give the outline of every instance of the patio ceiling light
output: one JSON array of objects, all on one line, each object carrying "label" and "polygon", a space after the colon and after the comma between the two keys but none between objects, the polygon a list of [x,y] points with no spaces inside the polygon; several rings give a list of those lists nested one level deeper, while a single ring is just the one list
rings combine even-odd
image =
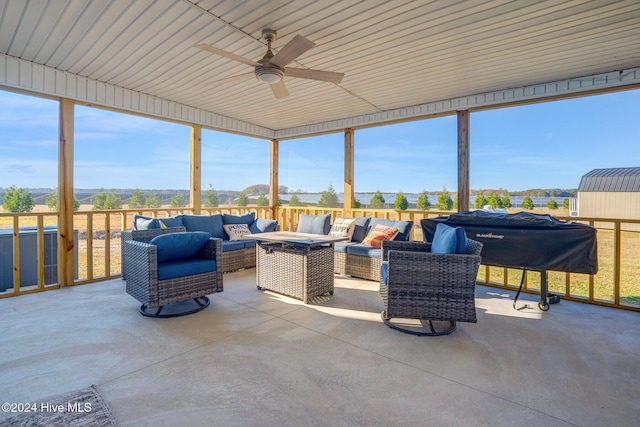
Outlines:
[{"label": "patio ceiling light", "polygon": [[[283,81],[284,76],[336,83],[340,83],[345,74],[335,72],[301,68],[287,67],[288,64],[316,45],[299,34],[283,46],[275,56],[271,48],[271,43],[276,40],[277,32],[270,29],[263,29],[261,37],[267,41],[267,50],[263,58],[258,61],[253,61],[210,45],[200,44],[195,47],[254,67],[255,78],[259,81],[269,84],[276,98],[281,98],[290,95]],[[234,80],[239,76],[233,76],[227,79]]]},{"label": "patio ceiling light", "polygon": [[255,68],[255,74],[259,81],[271,84],[277,83],[281,81],[284,76],[284,71],[272,65],[268,66],[256,65]]}]

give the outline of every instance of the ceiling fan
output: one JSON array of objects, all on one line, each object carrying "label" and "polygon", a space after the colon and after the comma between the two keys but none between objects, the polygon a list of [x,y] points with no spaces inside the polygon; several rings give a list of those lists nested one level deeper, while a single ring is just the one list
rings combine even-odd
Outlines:
[{"label": "ceiling fan", "polygon": [[206,44],[200,44],[195,47],[254,67],[253,73],[234,76],[223,80],[233,80],[253,74],[257,80],[269,84],[276,98],[282,98],[290,95],[283,81],[284,76],[324,81],[335,83],[340,83],[345,74],[335,72],[289,67],[287,65],[316,45],[300,35],[296,36],[274,55],[271,49],[271,43],[276,40],[277,35],[276,31],[269,29],[263,29],[262,36],[267,42],[267,51],[263,58],[258,61],[253,61]]}]

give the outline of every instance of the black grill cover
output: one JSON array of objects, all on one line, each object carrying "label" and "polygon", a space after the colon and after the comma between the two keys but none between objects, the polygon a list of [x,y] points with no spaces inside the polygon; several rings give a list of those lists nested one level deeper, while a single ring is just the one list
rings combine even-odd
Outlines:
[{"label": "black grill cover", "polygon": [[420,220],[425,242],[432,242],[437,223],[463,227],[468,237],[484,244],[481,255],[483,264],[511,268],[523,268],[536,271],[547,270],[591,274],[598,272],[596,236],[596,229],[588,225],[561,221],[549,215],[541,215],[522,212],[514,214],[496,213],[478,210],[470,212],[462,212],[445,217],[432,218]]}]

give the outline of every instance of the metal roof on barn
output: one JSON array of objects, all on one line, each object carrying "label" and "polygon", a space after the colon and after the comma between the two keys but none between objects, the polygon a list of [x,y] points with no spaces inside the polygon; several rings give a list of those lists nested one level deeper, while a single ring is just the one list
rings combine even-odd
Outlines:
[{"label": "metal roof on barn", "polygon": [[583,192],[636,192],[640,191],[640,167],[629,167],[625,168],[613,168],[595,169],[584,175],[581,180],[578,191]]}]

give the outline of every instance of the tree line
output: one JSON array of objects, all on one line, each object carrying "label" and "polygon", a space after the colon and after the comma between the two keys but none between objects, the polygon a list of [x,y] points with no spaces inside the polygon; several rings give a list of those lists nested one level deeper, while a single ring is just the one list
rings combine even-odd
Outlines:
[{"label": "tree line", "polygon": [[[11,186],[2,197],[2,204],[5,211],[13,213],[26,212],[31,212],[35,204],[31,193],[28,189]],[[474,201],[474,208],[480,209],[488,205],[494,208],[507,209],[513,207],[507,190],[481,190],[476,193]],[[153,191],[146,192],[136,188],[131,194],[128,204],[129,209],[159,208],[163,205],[160,197]],[[93,198],[92,209],[100,210],[122,209],[123,202],[120,195],[115,189],[108,192],[101,188]],[[269,201],[265,194],[268,190],[268,185],[258,184],[246,188],[240,192],[235,202],[237,206],[249,206],[249,197],[257,193],[256,206],[269,206]],[[316,206],[321,207],[336,208],[340,206],[338,195],[333,186],[329,185],[328,189],[321,192]],[[457,195],[453,199],[445,186],[438,196],[434,207],[439,210],[448,210],[457,209],[458,204]],[[203,192],[203,207],[218,207],[220,202],[218,192],[209,183],[209,188]],[[386,201],[381,191],[377,190],[369,201],[369,209],[385,209]],[[418,196],[415,209],[426,211],[432,208],[427,191],[423,190]],[[409,203],[404,193],[400,191],[396,195],[393,205],[397,210],[405,210],[409,208]],[[169,203],[169,207],[174,208],[186,207],[188,202],[180,192],[176,191]],[[47,195],[45,203],[52,210],[58,210],[58,193],[55,188]],[[530,194],[526,194],[520,206],[523,209],[530,210],[534,209],[534,204]],[[289,206],[306,206],[294,192],[289,199]],[[560,208],[552,195],[546,205],[550,209]],[[563,197],[562,208],[569,208],[569,197]],[[354,208],[361,208],[362,204],[360,200],[354,199]],[[74,195],[74,210],[79,210],[80,204]],[[280,185],[281,193],[288,193],[288,188]],[[282,205],[284,201],[278,200],[277,204]]]}]

